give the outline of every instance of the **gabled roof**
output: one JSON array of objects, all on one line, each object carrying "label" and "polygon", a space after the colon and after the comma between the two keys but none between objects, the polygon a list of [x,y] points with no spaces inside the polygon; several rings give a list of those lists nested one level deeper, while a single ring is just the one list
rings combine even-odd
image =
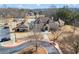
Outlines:
[{"label": "gabled roof", "polygon": [[52,19],[48,17],[42,17],[38,18],[35,22],[36,23],[46,23],[51,21]]}]

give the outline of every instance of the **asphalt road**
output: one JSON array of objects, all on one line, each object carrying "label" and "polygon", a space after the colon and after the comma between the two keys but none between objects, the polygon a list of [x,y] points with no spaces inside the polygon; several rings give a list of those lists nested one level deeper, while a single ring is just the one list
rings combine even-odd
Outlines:
[{"label": "asphalt road", "polygon": [[[18,52],[25,48],[26,48],[32,45],[32,46],[36,46],[36,40],[32,40],[34,41],[29,41],[22,44],[18,46],[11,48],[7,48],[0,46],[0,54],[13,54]],[[40,46],[46,48],[48,52],[48,54],[59,54],[58,50],[54,47],[55,46],[49,43],[50,42],[41,41],[37,41],[37,46],[39,47]]]}]

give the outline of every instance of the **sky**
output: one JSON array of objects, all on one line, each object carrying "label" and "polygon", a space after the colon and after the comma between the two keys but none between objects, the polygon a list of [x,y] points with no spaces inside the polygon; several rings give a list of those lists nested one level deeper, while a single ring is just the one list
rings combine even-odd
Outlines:
[{"label": "sky", "polygon": [[[31,9],[38,9],[51,8],[63,8],[61,7],[66,6],[66,4],[0,4],[0,8],[18,8]],[[79,4],[71,4],[67,5],[68,6],[71,8],[79,8]]]}]

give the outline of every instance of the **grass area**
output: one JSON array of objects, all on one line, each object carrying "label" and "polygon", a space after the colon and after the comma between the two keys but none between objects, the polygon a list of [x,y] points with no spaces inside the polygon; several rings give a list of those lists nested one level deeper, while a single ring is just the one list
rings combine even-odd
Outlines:
[{"label": "grass area", "polygon": [[46,49],[42,47],[38,47],[37,51],[35,47],[28,47],[30,48],[26,48],[19,52],[17,53],[20,54],[47,54],[47,50]]},{"label": "grass area", "polygon": [[[74,33],[73,26],[67,25],[66,25],[64,26],[60,29],[61,30],[54,33],[50,33],[48,36],[51,41],[52,41],[56,40],[54,41],[58,42],[59,46],[63,53],[67,53],[68,55],[68,53],[72,54],[75,53],[79,53],[79,28],[77,26],[75,31]],[[61,33],[61,34],[60,35],[60,33]]]}]

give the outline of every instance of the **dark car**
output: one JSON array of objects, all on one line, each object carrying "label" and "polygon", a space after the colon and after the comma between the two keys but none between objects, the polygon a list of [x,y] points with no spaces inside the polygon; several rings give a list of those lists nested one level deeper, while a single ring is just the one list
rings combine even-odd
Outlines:
[{"label": "dark car", "polygon": [[8,28],[10,27],[6,26],[2,29],[10,29]]},{"label": "dark car", "polygon": [[11,40],[10,38],[2,38],[0,42],[3,42]]},{"label": "dark car", "polygon": [[23,32],[27,31],[27,30],[23,28],[20,28],[15,31],[17,32]]},{"label": "dark car", "polygon": [[4,29],[4,27],[0,27],[0,42],[3,42],[11,40],[10,39],[10,33],[9,35],[10,31],[9,33],[10,30],[8,29]]}]

